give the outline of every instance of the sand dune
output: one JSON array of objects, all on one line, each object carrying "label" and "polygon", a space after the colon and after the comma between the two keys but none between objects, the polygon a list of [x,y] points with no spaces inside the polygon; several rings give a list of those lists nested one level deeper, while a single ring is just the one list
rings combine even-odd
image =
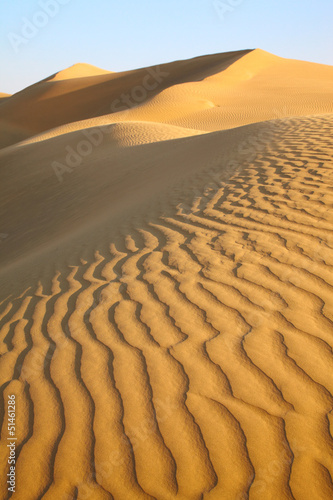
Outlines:
[{"label": "sand dune", "polygon": [[271,119],[333,112],[332,96],[333,80],[333,68],[329,66],[280,58],[257,48],[252,51],[241,51],[204,57],[123,73],[115,73],[76,79],[74,74],[81,75],[81,70],[74,67],[63,72],[70,71],[71,79],[60,82],[47,79],[17,94],[2,106],[1,115],[4,128],[12,130],[10,138],[5,136],[0,144],[3,147],[30,138],[34,141],[90,127],[126,121],[145,121],[168,124],[197,130],[214,131]]},{"label": "sand dune", "polygon": [[87,77],[99,76],[100,75],[110,74],[111,72],[107,70],[104,70],[95,66],[83,63],[78,63],[64,70],[60,71],[46,80],[47,81],[57,81]]},{"label": "sand dune", "polygon": [[[333,497],[333,328],[333,216],[333,162],[332,67],[287,60],[256,50],[172,63],[169,67],[172,77],[142,103],[125,112],[90,114],[98,101],[101,111],[107,100],[137,84],[144,72],[106,73],[88,65],[75,66],[13,96],[0,105],[0,117],[13,143],[0,152],[0,280],[0,375],[2,388],[0,458],[1,479],[8,474],[7,395],[16,395],[16,491],[10,498],[29,500],[41,499],[274,500],[325,500]],[[20,108],[26,101],[28,109],[21,109],[26,136],[13,133]],[[43,120],[42,94],[54,113]],[[0,499],[9,499],[6,480],[0,482]],[[82,95],[88,102],[77,122]],[[74,106],[60,107],[71,94]],[[36,111],[33,125],[28,115],[29,106]],[[288,102],[280,117],[273,110]]]},{"label": "sand dune", "polygon": [[[180,61],[150,68],[146,68],[120,73],[95,74],[104,71],[92,67],[91,76],[80,78],[82,74],[81,65],[75,66],[61,73],[70,73],[70,77],[58,81],[55,74],[50,77],[17,93],[7,102],[3,103],[1,110],[1,128],[15,130],[10,137],[4,138],[0,144],[3,147],[20,141],[46,130],[76,121],[110,114],[117,111],[123,95],[130,95],[139,87],[137,98],[141,103],[169,86],[188,81],[199,81],[214,73],[221,71],[248,52],[247,50],[196,58],[188,61]],[[135,98],[131,105],[139,103]]]}]

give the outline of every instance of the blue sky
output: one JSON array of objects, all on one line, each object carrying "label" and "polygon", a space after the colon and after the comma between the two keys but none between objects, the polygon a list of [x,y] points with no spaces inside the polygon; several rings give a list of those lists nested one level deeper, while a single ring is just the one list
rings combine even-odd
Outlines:
[{"label": "blue sky", "polygon": [[14,93],[31,84],[78,62],[85,62],[113,71],[120,71],[207,54],[251,48],[261,48],[280,56],[333,65],[333,0],[120,0],[1,0],[0,5],[0,51],[1,57],[0,92]]}]

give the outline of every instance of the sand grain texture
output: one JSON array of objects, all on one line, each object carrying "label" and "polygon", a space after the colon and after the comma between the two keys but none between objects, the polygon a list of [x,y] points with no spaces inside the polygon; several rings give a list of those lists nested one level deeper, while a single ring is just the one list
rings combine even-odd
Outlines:
[{"label": "sand grain texture", "polygon": [[[10,498],[21,500],[95,499],[220,500],[326,500],[333,497],[333,328],[333,215],[333,151],[332,67],[280,58],[258,50],[216,55],[162,66],[170,75],[146,100],[124,111],[109,114],[108,102],[142,82],[146,70],[115,74],[80,63],[0,102],[0,119],[7,136],[0,154],[1,197],[0,258],[0,374],[1,384],[0,499],[8,499],[7,394],[17,395],[16,491]],[[77,151],[79,142],[91,137],[96,143],[75,168],[66,164],[67,147]],[[58,177],[53,162],[67,166]]]}]

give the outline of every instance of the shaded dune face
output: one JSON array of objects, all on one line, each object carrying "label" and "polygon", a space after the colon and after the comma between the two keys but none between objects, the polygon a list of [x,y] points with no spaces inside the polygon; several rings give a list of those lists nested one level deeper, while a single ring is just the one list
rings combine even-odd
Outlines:
[{"label": "shaded dune face", "polygon": [[[179,63],[178,83],[162,90],[145,104],[134,107],[118,121],[110,116],[67,125],[1,151],[0,240],[0,385],[1,391],[0,498],[9,498],[5,477],[8,472],[7,395],[16,395],[16,499],[86,499],[229,500],[252,499],[325,500],[333,497],[333,421],[332,288],[333,284],[332,149],[333,115],[328,105],[330,68],[319,66],[312,78],[323,85],[312,99],[310,90],[297,89],[299,62],[279,59],[260,50],[240,54],[211,56],[197,94],[184,68],[193,68],[194,61]],[[205,93],[207,103],[217,89],[242,85],[242,100],[249,102],[236,128],[218,127],[220,117],[211,125],[208,108],[189,116],[186,101],[173,121],[173,102],[182,102],[183,85],[192,86],[187,99],[198,102]],[[292,117],[266,117],[272,84],[267,79],[278,63],[295,69],[284,91],[294,106]],[[66,165],[66,147],[74,149],[93,132],[101,139],[76,167],[58,172],[53,163]],[[97,68],[82,65],[50,79],[56,85],[68,80],[82,87],[89,78],[112,78],[114,74],[100,74]],[[253,94],[266,96],[260,109],[254,105]],[[301,117],[302,111],[317,107],[317,113]],[[222,73],[215,64],[230,61]],[[165,108],[165,121],[156,119]],[[246,75],[240,68],[246,57]]]}]

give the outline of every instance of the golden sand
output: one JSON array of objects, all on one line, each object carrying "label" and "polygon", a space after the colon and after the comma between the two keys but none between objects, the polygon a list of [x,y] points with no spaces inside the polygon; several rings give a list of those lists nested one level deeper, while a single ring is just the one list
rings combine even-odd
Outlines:
[{"label": "golden sand", "polygon": [[0,236],[0,376],[2,389],[0,459],[0,499],[8,498],[7,398],[16,395],[16,490],[11,498],[21,500],[97,499],[220,500],[327,500],[333,497],[333,334],[333,211],[333,67],[281,58],[260,50],[220,54],[122,73],[113,73],[80,63],[10,97],[0,94],[1,151]]}]

